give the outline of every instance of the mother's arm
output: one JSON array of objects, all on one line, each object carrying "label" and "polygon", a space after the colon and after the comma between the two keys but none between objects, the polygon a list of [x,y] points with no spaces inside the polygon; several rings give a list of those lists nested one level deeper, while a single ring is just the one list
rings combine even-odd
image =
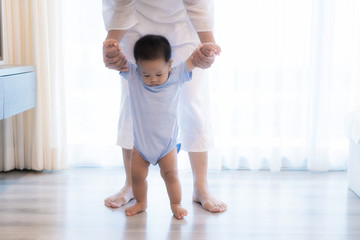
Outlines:
[{"label": "mother's arm", "polygon": [[[184,5],[187,11],[187,13],[194,27],[198,34],[201,43],[205,43],[210,42],[215,43],[215,39],[212,32],[213,28],[213,11],[212,7],[213,5],[213,0],[184,0]],[[201,53],[198,47],[197,52],[194,58],[193,62],[196,66],[204,69],[210,67],[214,61],[214,56],[206,56]],[[219,47],[219,53],[221,50]]]},{"label": "mother's arm", "polygon": [[[108,57],[106,53],[106,49],[104,45],[103,48],[103,61],[106,67],[110,69],[115,69],[113,70],[121,71],[121,70],[123,66],[123,58],[120,54],[120,52],[119,51],[119,55],[114,57]],[[120,43],[126,32],[126,30],[109,30],[105,40],[112,39],[118,40],[116,41],[119,43]]]},{"label": "mother's arm", "polygon": [[[209,55],[207,56],[203,54],[200,50],[201,48],[201,44],[200,47],[199,47],[195,50],[197,54],[195,54],[192,61],[195,66],[204,69],[209,68],[213,63],[215,59],[215,55]],[[216,43],[212,31],[208,31],[206,32],[198,32],[199,40],[200,38],[201,43]],[[221,51],[221,49],[217,44],[218,49],[217,51],[219,55]]]},{"label": "mother's arm", "polygon": [[[110,39],[115,39],[120,43],[124,36],[126,31],[138,23],[138,19],[136,17],[135,0],[102,0],[102,11],[105,27],[108,33],[105,40]],[[105,48],[103,48],[103,60],[106,67],[120,71],[122,65],[120,56],[110,58],[106,56]]]}]

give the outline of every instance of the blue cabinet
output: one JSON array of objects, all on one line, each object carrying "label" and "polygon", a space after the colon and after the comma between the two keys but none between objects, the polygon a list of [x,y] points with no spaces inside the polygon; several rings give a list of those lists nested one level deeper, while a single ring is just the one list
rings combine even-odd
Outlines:
[{"label": "blue cabinet", "polygon": [[33,66],[24,66],[4,65],[0,67],[0,119],[7,118],[19,113],[35,107],[36,103],[36,81],[35,70]]}]

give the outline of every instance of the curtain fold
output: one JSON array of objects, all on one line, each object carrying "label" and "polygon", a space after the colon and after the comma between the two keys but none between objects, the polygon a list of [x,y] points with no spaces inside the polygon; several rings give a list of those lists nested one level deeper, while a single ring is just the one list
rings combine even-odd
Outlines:
[{"label": "curtain fold", "polygon": [[6,64],[27,65],[34,65],[36,69],[36,85],[37,91],[35,108],[0,121],[0,171],[8,171],[13,169],[50,170],[58,170],[67,168],[68,164],[66,158],[66,134],[64,98],[64,85],[62,59],[61,5],[60,1],[32,0],[4,0],[5,27],[4,31],[5,43],[5,58]]},{"label": "curtain fold", "polygon": [[327,171],[331,168],[330,162],[331,157],[331,150],[330,141],[332,134],[329,130],[331,124],[329,120],[331,111],[329,106],[331,95],[331,82],[334,81],[333,76],[333,64],[332,60],[334,56],[335,16],[335,0],[327,1],[313,1],[312,3],[310,51],[309,58],[308,74],[309,88],[310,95],[308,113],[309,124],[308,131],[308,159],[307,166],[308,170]]}]

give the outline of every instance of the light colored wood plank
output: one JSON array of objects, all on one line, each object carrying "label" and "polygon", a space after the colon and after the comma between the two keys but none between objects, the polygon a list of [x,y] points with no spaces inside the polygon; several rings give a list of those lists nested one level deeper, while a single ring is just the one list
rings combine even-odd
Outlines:
[{"label": "light colored wood plank", "polygon": [[151,167],[149,177],[149,202],[147,211],[132,217],[125,217],[124,208],[111,209],[104,206],[103,199],[117,190],[125,180],[122,169],[86,168],[75,168],[71,170],[51,173],[23,172],[15,171],[7,173],[0,173],[0,239],[176,239],[322,239],[360,239],[360,199],[348,189],[346,172],[315,173],[303,172],[283,172],[275,173],[263,171],[258,172],[244,171],[221,171],[209,172],[209,183],[214,194],[228,204],[228,211],[216,215],[202,209],[200,205],[191,201],[192,189],[192,178],[190,170],[180,172],[183,194],[183,204],[190,213],[184,220],[178,221],[172,216],[165,187],[157,168]]}]

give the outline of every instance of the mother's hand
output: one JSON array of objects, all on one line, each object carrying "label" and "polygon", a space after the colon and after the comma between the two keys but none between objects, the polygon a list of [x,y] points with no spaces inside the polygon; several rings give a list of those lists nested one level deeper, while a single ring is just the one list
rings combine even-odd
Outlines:
[{"label": "mother's hand", "polygon": [[127,69],[123,67],[126,66],[126,63],[127,61],[125,56],[122,51],[121,53],[119,50],[119,54],[117,56],[113,57],[108,57],[106,54],[106,50],[104,46],[103,49],[103,61],[105,65],[107,68],[119,71],[123,71]]},{"label": "mother's hand", "polygon": [[192,59],[193,65],[200,68],[205,69],[209,68],[214,63],[215,59],[215,54],[207,55],[209,56],[204,55],[201,51],[202,43],[194,52],[192,55]]}]

